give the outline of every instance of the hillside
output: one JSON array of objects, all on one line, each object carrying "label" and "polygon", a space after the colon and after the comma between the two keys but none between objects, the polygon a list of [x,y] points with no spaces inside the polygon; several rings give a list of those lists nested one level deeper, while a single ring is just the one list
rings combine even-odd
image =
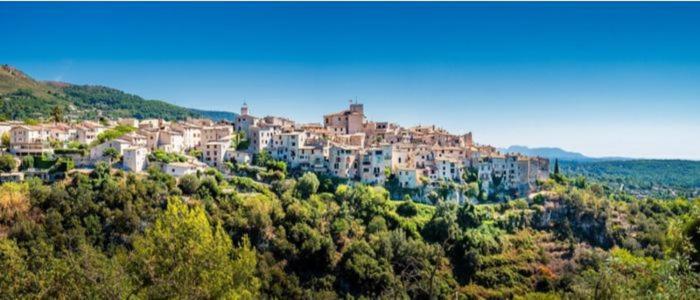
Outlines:
[{"label": "hillside", "polygon": [[106,164],[99,164],[91,174],[75,173],[65,180],[49,184],[34,178],[21,183],[3,183],[0,189],[0,263],[0,289],[4,299],[58,298],[63,299],[181,298],[304,299],[700,299],[700,277],[696,267],[700,257],[695,250],[700,248],[700,200],[617,199],[599,186],[562,177],[542,182],[542,191],[531,198],[500,203],[460,204],[439,199],[434,206],[390,200],[388,191],[378,186],[335,184],[311,173],[295,178],[284,171],[261,167],[264,172],[280,176],[225,176],[214,169],[188,175],[177,179],[152,167],[147,174],[112,172]]},{"label": "hillside", "polygon": [[568,151],[557,147],[539,147],[531,148],[524,146],[514,145],[507,148],[499,148],[499,151],[506,153],[518,153],[529,156],[538,156],[553,159],[572,161],[599,161],[622,160],[627,160],[631,158],[617,157],[589,157],[577,152]]},{"label": "hillside", "polygon": [[671,197],[682,196],[695,196],[700,195],[700,161],[676,160],[627,160],[623,161],[560,161],[560,168],[563,173],[570,176],[583,176],[617,189],[622,189],[627,192],[640,196]]},{"label": "hillside", "polygon": [[223,111],[211,111],[195,109],[188,109],[191,111],[195,113],[195,114],[199,114],[205,117],[214,121],[218,121],[223,120],[230,121],[232,122],[237,116],[237,114],[235,113]]},{"label": "hillside", "polygon": [[0,116],[9,119],[44,118],[49,116],[54,107],[60,107],[68,117],[78,119],[91,119],[101,115],[110,118],[126,117],[145,118],[182,119],[189,117],[206,117],[218,120],[223,119],[233,120],[235,114],[227,112],[195,110],[178,106],[160,100],[147,100],[132,94],[108,87],[92,85],[75,85],[67,83],[45,82],[35,80],[21,71],[10,66],[4,64],[0,69]]}]

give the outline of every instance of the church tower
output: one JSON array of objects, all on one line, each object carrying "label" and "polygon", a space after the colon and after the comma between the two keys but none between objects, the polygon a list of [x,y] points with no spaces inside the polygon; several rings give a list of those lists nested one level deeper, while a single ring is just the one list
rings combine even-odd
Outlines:
[{"label": "church tower", "polygon": [[248,106],[246,102],[244,102],[242,106],[240,111],[241,115],[244,115],[242,116],[248,115]]}]

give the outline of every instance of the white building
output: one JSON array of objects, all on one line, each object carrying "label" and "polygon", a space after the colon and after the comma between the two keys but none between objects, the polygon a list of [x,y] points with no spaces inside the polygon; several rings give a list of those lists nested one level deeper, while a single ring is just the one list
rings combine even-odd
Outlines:
[{"label": "white building", "polygon": [[237,151],[234,149],[228,149],[225,153],[224,159],[227,160],[234,160],[236,163],[241,164],[250,164],[252,161],[252,157],[251,153],[244,151]]},{"label": "white building", "polygon": [[464,168],[462,162],[458,160],[450,158],[435,158],[435,164],[437,176],[437,180],[452,181],[456,181],[461,182]]},{"label": "white building", "polygon": [[380,147],[366,149],[361,155],[360,172],[360,178],[363,183],[374,184],[384,184],[386,180],[386,171],[391,169],[391,159],[390,152],[387,152],[385,148]]},{"label": "white building", "polygon": [[331,175],[342,178],[355,179],[358,175],[358,159],[360,148],[356,147],[337,145],[332,145],[329,150],[328,170]]},{"label": "white building", "polygon": [[124,150],[132,146],[129,142],[121,139],[114,139],[116,140],[111,140],[98,145],[94,147],[90,150],[90,158],[94,160],[100,159],[104,158],[104,151],[109,148],[113,148],[117,151],[119,155],[124,155]]},{"label": "white building", "polygon": [[224,160],[226,153],[230,146],[230,140],[221,140],[219,141],[213,141],[205,144],[202,151],[204,160],[205,163],[216,168],[223,169],[225,165],[224,164]]},{"label": "white building", "polygon": [[18,126],[13,126],[10,130],[10,152],[16,155],[36,155],[44,153],[51,153],[52,151],[48,143],[50,135],[50,130],[40,126],[20,125]]},{"label": "white building", "polygon": [[168,130],[162,130],[159,135],[158,144],[157,148],[166,152],[175,153],[182,153],[185,147],[184,144],[184,138],[182,133],[176,131]]},{"label": "white building", "polygon": [[125,169],[134,172],[141,172],[146,168],[147,164],[147,156],[149,152],[147,148],[143,147],[132,147],[124,149],[123,154],[123,165]]},{"label": "white building", "polygon": [[139,126],[139,120],[134,118],[121,118],[117,120],[117,124],[125,126],[129,126],[131,127],[138,128]]},{"label": "white building", "polygon": [[195,174],[199,171],[204,170],[206,166],[195,162],[173,162],[162,165],[162,170],[163,172],[172,176],[179,177],[190,174]]},{"label": "white building", "polygon": [[196,125],[187,123],[174,124],[173,129],[181,133],[183,137],[183,146],[185,151],[190,149],[197,148],[201,146],[201,126]]},{"label": "white building", "polygon": [[421,173],[418,169],[412,168],[399,168],[397,172],[397,176],[400,186],[404,188],[408,188],[412,189],[415,188],[419,188],[422,184],[420,177]]},{"label": "white building", "polygon": [[249,128],[249,133],[248,138],[250,142],[250,145],[248,149],[251,153],[258,153],[264,150],[268,150],[272,146],[273,138],[275,135],[279,134],[279,130],[274,127],[270,126],[262,127],[257,126],[253,126]]},{"label": "white building", "polygon": [[206,126],[201,129],[201,145],[203,146],[210,142],[217,141],[224,139],[229,139],[233,133],[233,128],[228,125],[216,125],[212,126]]}]

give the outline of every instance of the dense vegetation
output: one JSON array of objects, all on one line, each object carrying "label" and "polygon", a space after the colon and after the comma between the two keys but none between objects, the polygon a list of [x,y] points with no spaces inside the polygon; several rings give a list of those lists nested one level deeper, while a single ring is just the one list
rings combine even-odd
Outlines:
[{"label": "dense vegetation", "polygon": [[6,298],[42,297],[51,298],[301,298],[371,297],[392,298],[506,298],[517,296],[545,299],[570,298],[617,299],[631,298],[694,299],[700,297],[698,272],[692,268],[700,259],[694,249],[700,246],[700,200],[658,200],[610,195],[602,186],[559,176],[542,183],[542,192],[530,198],[490,204],[457,204],[437,199],[434,205],[417,204],[410,200],[392,201],[383,187],[337,184],[307,172],[295,179],[271,158],[256,158],[256,177],[225,176],[213,170],[176,179],[153,169],[145,176],[111,170],[103,164],[89,175],[78,174],[48,186],[34,179],[21,184],[9,183],[0,186],[0,287]]},{"label": "dense vegetation", "polygon": [[39,119],[51,117],[54,109],[59,108],[71,119],[94,119],[100,116],[111,118],[127,117],[144,118],[184,119],[188,117],[206,117],[218,120],[223,119],[233,120],[236,114],[225,112],[196,110],[182,107],[156,100],[146,100],[141,97],[103,86],[79,85],[74,85],[62,83],[47,83],[36,81],[27,76],[20,71],[8,66],[1,66],[0,71],[0,117],[8,119],[23,120],[29,118]]},{"label": "dense vegetation", "polygon": [[609,187],[639,196],[649,196],[667,198],[671,198],[679,196],[690,197],[700,197],[700,161],[676,160],[625,160],[623,161],[605,161],[583,162],[560,161],[561,170],[565,174],[572,176],[580,175],[599,182]]}]

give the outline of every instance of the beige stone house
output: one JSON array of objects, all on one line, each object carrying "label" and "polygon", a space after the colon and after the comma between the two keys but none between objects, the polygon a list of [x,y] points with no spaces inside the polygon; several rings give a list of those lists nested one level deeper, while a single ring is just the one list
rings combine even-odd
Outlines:
[{"label": "beige stone house", "polygon": [[10,152],[16,155],[36,155],[44,153],[51,153],[52,151],[49,145],[49,140],[51,133],[49,129],[43,126],[21,125],[13,126],[10,130]]}]

